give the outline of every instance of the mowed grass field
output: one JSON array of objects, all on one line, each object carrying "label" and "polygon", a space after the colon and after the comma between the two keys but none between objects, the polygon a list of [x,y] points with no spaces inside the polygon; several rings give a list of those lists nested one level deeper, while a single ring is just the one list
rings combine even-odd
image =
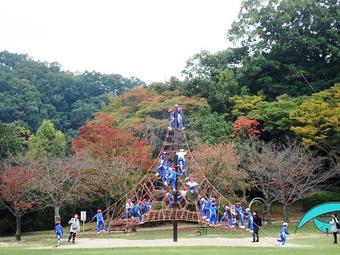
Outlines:
[{"label": "mowed grass field", "polygon": [[[22,242],[15,242],[13,237],[0,237],[0,255],[41,255],[45,254],[50,255],[104,255],[117,254],[128,255],[132,254],[147,255],[153,255],[180,254],[184,255],[189,254],[199,255],[224,254],[232,255],[255,254],[273,254],[278,255],[282,254],[291,255],[295,254],[300,255],[309,255],[318,254],[322,255],[335,254],[340,254],[340,246],[332,244],[332,236],[320,233],[314,228],[312,224],[309,224],[294,234],[295,226],[290,224],[289,229],[291,233],[289,237],[288,242],[308,247],[299,247],[295,248],[285,247],[284,248],[278,247],[256,247],[256,243],[253,247],[220,247],[216,246],[206,247],[158,247],[136,248],[84,249],[80,249],[75,246],[74,249],[68,249],[52,248],[56,242],[52,231],[37,232],[24,234]],[[127,234],[115,234],[109,235],[104,233],[97,235],[89,231],[80,234],[78,238],[103,238],[139,240],[151,240],[164,239],[172,238],[172,233],[171,229],[161,230],[140,229],[139,231]],[[217,237],[234,238],[244,238],[248,237],[251,242],[251,238],[249,233],[237,231],[225,231],[221,229],[213,229],[209,228],[207,236],[201,236],[195,231],[195,227],[188,225],[182,225],[179,231],[179,238],[213,238]],[[277,237],[280,228],[277,224],[269,227],[264,226],[261,232],[261,242],[272,242],[268,237]],[[87,228],[93,229],[91,224]]]}]

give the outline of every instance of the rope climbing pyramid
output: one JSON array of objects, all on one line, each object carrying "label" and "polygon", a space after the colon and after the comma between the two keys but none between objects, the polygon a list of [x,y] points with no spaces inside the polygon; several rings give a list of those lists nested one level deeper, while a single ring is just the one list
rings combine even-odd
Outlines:
[{"label": "rope climbing pyramid", "polygon": [[[169,127],[166,134],[158,156],[155,160],[150,168],[137,184],[119,200],[110,207],[105,210],[110,216],[109,231],[125,230],[134,229],[137,225],[153,222],[179,221],[196,223],[209,226],[220,226],[233,228],[237,226],[244,229],[243,218],[246,213],[239,204],[235,206],[217,190],[206,177],[203,171],[196,161],[188,143],[185,131],[181,121],[181,115],[182,109],[176,105],[170,112]],[[218,223],[220,213],[219,212],[225,210],[219,224]],[[239,218],[240,224],[236,223]]]}]

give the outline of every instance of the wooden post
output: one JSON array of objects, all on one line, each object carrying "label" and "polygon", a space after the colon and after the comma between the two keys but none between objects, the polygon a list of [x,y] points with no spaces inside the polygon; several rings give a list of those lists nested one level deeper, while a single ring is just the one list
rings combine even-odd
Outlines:
[{"label": "wooden post", "polygon": [[[177,152],[179,148],[178,147],[178,107],[179,106],[175,105],[174,112],[174,119],[175,117],[174,126],[174,143],[175,163],[175,169],[178,174],[178,167],[177,163],[178,157],[176,153]],[[178,195],[177,197],[178,184],[177,175],[176,177],[175,183],[174,200],[174,205],[173,209],[178,209]],[[173,241],[176,242],[177,242],[178,238],[178,222],[177,220],[173,220]]]}]

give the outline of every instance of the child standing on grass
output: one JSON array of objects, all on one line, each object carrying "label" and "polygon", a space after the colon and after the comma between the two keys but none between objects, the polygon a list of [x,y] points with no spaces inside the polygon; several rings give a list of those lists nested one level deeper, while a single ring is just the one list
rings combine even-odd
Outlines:
[{"label": "child standing on grass", "polygon": [[75,239],[78,232],[80,232],[80,222],[78,218],[78,216],[76,213],[73,218],[71,218],[69,222],[70,228],[70,234],[68,240],[69,243],[72,238],[72,242],[73,244],[75,243]]},{"label": "child standing on grass", "polygon": [[331,231],[333,235],[334,239],[333,244],[337,244],[337,234],[339,230],[338,225],[339,225],[339,221],[337,217],[337,215],[338,214],[334,213],[332,215],[332,220],[330,221],[331,227]]},{"label": "child standing on grass", "polygon": [[97,224],[96,229],[97,233],[103,232],[104,231],[105,233],[105,225],[103,217],[102,211],[103,210],[99,209],[98,208],[97,213],[92,219],[93,221],[96,217],[97,221]]},{"label": "child standing on grass", "polygon": [[289,235],[288,229],[287,226],[288,228],[288,223],[284,222],[279,235],[279,239],[276,241],[278,241],[280,246],[283,247],[285,246],[287,238],[287,235]]},{"label": "child standing on grass", "polygon": [[256,211],[254,211],[253,214],[253,242],[259,242],[259,230],[262,225],[262,220],[258,215]]},{"label": "child standing on grass", "polygon": [[56,221],[55,224],[55,230],[57,241],[57,246],[61,245],[62,242],[63,228],[60,223],[60,221]]}]

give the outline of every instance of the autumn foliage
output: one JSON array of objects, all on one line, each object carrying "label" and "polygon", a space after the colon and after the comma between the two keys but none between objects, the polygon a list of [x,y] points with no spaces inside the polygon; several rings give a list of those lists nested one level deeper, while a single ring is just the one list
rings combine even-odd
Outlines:
[{"label": "autumn foliage", "polygon": [[214,145],[206,144],[197,144],[197,148],[194,152],[194,155],[197,162],[201,167],[208,180],[212,182],[216,186],[223,192],[228,195],[231,199],[236,196],[235,192],[244,192],[248,187],[246,181],[248,176],[245,172],[238,168],[240,161],[240,157],[238,154],[234,144],[222,143]]},{"label": "autumn foliage", "polygon": [[15,158],[9,157],[2,163],[1,167],[3,170],[0,174],[0,204],[9,210],[16,218],[17,227],[16,234],[16,239],[19,240],[21,239],[21,217],[25,214],[31,210],[37,199],[34,193],[34,191],[37,179],[37,162],[22,158]]},{"label": "autumn foliage", "polygon": [[234,129],[234,132],[232,133],[232,137],[238,137],[238,136],[246,138],[259,139],[261,135],[260,128],[260,123],[256,120],[248,119],[247,117],[241,116],[235,121],[233,125]]},{"label": "autumn foliage", "polygon": [[145,169],[149,167],[151,162],[151,149],[147,141],[142,141],[136,138],[127,131],[120,128],[114,127],[115,122],[111,113],[97,113],[95,119],[86,123],[86,124],[79,129],[80,134],[72,140],[72,148],[75,153],[87,151],[90,155],[103,161],[109,161],[115,158],[123,161],[133,168],[140,168]]}]

